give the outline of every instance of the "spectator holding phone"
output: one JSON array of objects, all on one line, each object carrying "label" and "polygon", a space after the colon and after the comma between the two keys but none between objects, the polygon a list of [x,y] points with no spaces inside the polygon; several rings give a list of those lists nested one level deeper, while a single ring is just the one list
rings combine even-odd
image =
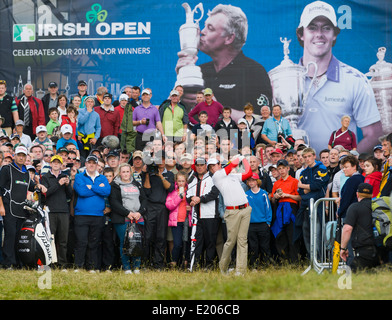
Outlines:
[{"label": "spectator holding phone", "polygon": [[50,161],[50,171],[42,175],[42,184],[47,188],[46,199],[46,204],[49,208],[49,220],[51,233],[53,234],[57,248],[57,256],[59,267],[65,267],[67,262],[67,248],[69,228],[69,210],[68,201],[72,196],[73,190],[71,185],[69,176],[62,171],[61,168],[64,160],[58,155],[54,155]]}]

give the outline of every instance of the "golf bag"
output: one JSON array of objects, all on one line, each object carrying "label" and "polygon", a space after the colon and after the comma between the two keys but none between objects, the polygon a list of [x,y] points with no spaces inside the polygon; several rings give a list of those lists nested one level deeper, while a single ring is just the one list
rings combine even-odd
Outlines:
[{"label": "golf bag", "polygon": [[376,229],[378,234],[375,238],[376,244],[378,246],[383,246],[390,250],[392,249],[392,230],[391,226],[392,216],[390,204],[390,197],[385,196],[372,200],[372,213],[373,225]]},{"label": "golf bag", "polygon": [[17,242],[17,254],[24,266],[35,268],[39,266],[49,266],[52,262],[52,258],[51,233],[49,227],[48,209],[41,206],[40,201],[34,203],[33,201],[26,200],[23,208],[28,214],[22,225]]}]

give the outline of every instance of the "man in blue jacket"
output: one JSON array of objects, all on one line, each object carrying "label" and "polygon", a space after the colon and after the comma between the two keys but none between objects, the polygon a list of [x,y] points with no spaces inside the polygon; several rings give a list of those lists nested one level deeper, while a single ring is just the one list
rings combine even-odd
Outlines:
[{"label": "man in blue jacket", "polygon": [[[98,253],[99,245],[102,239],[102,232],[104,227],[105,219],[103,212],[105,208],[105,197],[110,196],[111,187],[106,177],[99,174],[97,170],[98,163],[98,159],[95,155],[91,155],[86,158],[86,171],[75,176],[74,188],[77,198],[74,213],[75,218],[74,223],[74,229],[76,241],[75,248],[75,265],[77,269],[85,267],[93,271],[98,270],[100,266]],[[85,264],[86,251],[89,259]]]},{"label": "man in blue jacket", "polygon": [[[301,173],[298,185],[298,191],[301,198],[300,207],[298,211],[295,223],[297,227],[302,225],[302,231],[305,246],[309,255],[310,252],[310,199],[314,198],[314,201],[324,197],[326,192],[329,179],[329,175],[328,170],[320,161],[316,161],[316,153],[314,149],[310,148],[305,148],[302,153],[306,167]],[[321,211],[322,206],[319,206],[319,209],[317,213],[319,222],[320,222],[322,212]],[[319,223],[316,231],[318,235],[317,239],[321,241],[320,236]],[[317,243],[321,243],[318,240]]]}]

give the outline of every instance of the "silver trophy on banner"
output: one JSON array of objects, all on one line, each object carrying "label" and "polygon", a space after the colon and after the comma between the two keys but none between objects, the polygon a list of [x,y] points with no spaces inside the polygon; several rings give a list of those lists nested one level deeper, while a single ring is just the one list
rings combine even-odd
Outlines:
[{"label": "silver trophy on banner", "polygon": [[[181,51],[192,57],[196,57],[198,53],[198,47],[200,39],[200,31],[199,22],[202,18],[204,14],[203,4],[200,3],[192,10],[188,3],[183,3],[182,6],[185,10],[186,14],[186,22],[180,27],[179,32]],[[190,64],[182,67],[178,70],[177,80],[175,85],[181,85],[185,87],[189,87],[194,88],[198,87],[203,88],[204,86],[204,81],[202,77],[202,73],[200,68],[194,64]],[[200,10],[201,15],[199,19],[194,20],[194,13],[199,10]]]},{"label": "silver trophy on banner", "polygon": [[386,50],[385,46],[378,49],[377,55],[378,61],[374,65],[369,68],[369,72],[365,76],[371,77],[370,82],[374,92],[378,108],[380,114],[383,131],[384,134],[388,134],[392,132],[392,64],[384,61]]},{"label": "silver trophy on banner", "polygon": [[284,59],[281,64],[268,72],[270,78],[273,94],[273,105],[277,104],[281,106],[282,110],[282,117],[286,118],[289,122],[295,139],[304,139],[305,143],[309,144],[309,136],[305,131],[298,128],[298,123],[300,118],[304,112],[307,99],[316,77],[313,78],[307,91],[305,93],[305,78],[309,70],[309,65],[314,65],[315,69],[314,75],[317,75],[318,67],[315,62],[309,62],[306,67],[296,64],[289,59],[289,48],[290,40],[280,38],[280,41],[283,43]]}]

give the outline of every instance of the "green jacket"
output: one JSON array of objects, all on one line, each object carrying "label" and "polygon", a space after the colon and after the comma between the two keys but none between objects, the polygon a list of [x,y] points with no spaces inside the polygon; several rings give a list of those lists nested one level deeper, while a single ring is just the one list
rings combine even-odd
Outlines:
[{"label": "green jacket", "polygon": [[134,131],[133,126],[133,114],[132,105],[129,103],[127,103],[124,110],[124,114],[122,122],[120,126],[120,129],[124,132],[128,132],[126,133],[132,132]]},{"label": "green jacket", "polygon": [[[182,136],[183,134],[183,126],[184,124],[188,124],[189,121],[188,114],[183,104],[179,102],[177,105],[181,110],[181,112],[180,113],[176,113],[177,115],[175,119],[173,118],[169,119],[165,119],[164,114],[165,116],[165,111],[169,108],[171,108],[171,102],[172,101],[168,100],[162,104],[159,108],[159,112],[163,128],[164,128],[165,134],[166,135],[171,136],[172,134],[175,136]],[[167,128],[166,122],[171,125],[168,126],[171,128]],[[178,114],[180,117],[177,118]],[[165,132],[168,130],[170,132]]]}]

